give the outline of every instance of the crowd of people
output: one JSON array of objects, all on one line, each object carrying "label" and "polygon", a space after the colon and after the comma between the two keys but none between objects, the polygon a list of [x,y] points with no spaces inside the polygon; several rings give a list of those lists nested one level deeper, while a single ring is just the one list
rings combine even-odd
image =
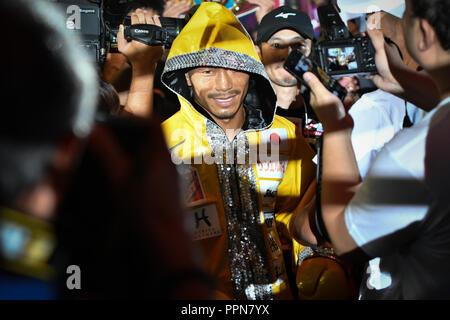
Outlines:
[{"label": "crowd of people", "polygon": [[[160,17],[189,17],[169,48],[126,39],[123,24],[117,35],[118,53],[108,53],[105,63],[97,69],[77,41],[77,36],[63,29],[66,17],[46,0],[0,1],[0,26],[15,31],[5,34],[5,64],[2,73],[3,111],[0,120],[0,299],[114,299],[118,298],[260,300],[450,299],[450,233],[450,153],[446,147],[450,141],[450,22],[450,3],[445,0],[400,0],[401,14],[374,0],[376,10],[359,12],[367,29],[353,31],[366,33],[374,47],[377,73],[369,76],[342,76],[338,81],[348,92],[343,101],[329,91],[312,72],[306,72],[300,80],[284,69],[285,60],[294,49],[311,58],[319,39],[309,15],[302,11],[267,0],[248,1],[258,6],[256,34],[250,33],[231,10],[216,2],[167,1],[164,5],[155,0],[130,1],[126,12],[132,24],[161,26]],[[348,1],[324,1],[336,8],[347,7]],[[361,88],[367,81],[373,85],[368,89]]]}]

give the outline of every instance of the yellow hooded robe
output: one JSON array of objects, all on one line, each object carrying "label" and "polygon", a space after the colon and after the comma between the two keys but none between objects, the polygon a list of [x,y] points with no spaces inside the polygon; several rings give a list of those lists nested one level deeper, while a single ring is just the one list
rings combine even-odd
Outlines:
[{"label": "yellow hooded robe", "polygon": [[[205,257],[208,271],[214,280],[218,291],[217,298],[246,299],[288,299],[292,297],[286,273],[286,267],[282,252],[283,245],[292,243],[292,218],[298,210],[310,200],[314,193],[315,164],[311,161],[315,154],[300,134],[296,133],[295,126],[286,119],[275,115],[276,97],[263,65],[260,61],[250,37],[233,13],[218,3],[203,2],[173,43],[161,78],[164,84],[178,95],[181,106],[180,111],[167,120],[162,125],[170,151],[182,177],[186,207],[186,223],[191,230],[194,240]],[[228,141],[224,131],[193,100],[185,79],[186,70],[204,66],[226,68],[247,72],[250,76],[247,99],[244,103],[247,117],[245,126],[232,142]]]}]

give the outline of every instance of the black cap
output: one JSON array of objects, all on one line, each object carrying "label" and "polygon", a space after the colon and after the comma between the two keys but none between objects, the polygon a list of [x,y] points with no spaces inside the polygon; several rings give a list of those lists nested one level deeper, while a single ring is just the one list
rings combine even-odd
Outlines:
[{"label": "black cap", "polygon": [[266,42],[276,32],[283,29],[292,29],[308,39],[315,40],[315,35],[311,20],[307,14],[301,11],[285,6],[281,6],[266,14],[261,21],[257,29],[257,36],[256,43]]}]

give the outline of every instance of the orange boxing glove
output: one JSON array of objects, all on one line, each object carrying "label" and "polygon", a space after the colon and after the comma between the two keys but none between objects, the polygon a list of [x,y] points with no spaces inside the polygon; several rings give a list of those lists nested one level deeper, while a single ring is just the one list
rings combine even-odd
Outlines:
[{"label": "orange boxing glove", "polygon": [[311,256],[303,261],[297,269],[296,282],[298,289],[298,295],[300,300],[345,300],[352,299],[352,286],[346,271],[342,265],[334,259],[332,258],[321,256]]}]

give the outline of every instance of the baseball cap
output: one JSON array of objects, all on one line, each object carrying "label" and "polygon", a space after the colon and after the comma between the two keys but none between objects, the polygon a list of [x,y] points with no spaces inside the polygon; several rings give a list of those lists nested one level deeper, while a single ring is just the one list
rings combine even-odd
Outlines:
[{"label": "baseball cap", "polygon": [[351,0],[338,0],[337,3],[341,11],[352,14],[369,13],[381,11],[384,11],[393,15],[401,19],[405,9],[405,0],[361,0],[357,1]]},{"label": "baseball cap", "polygon": [[293,9],[287,6],[282,6],[273,10],[264,16],[257,29],[257,36],[256,43],[266,42],[276,32],[283,29],[291,29],[297,32],[307,38],[314,40],[315,38],[314,30],[309,16],[305,13],[301,11]]}]

